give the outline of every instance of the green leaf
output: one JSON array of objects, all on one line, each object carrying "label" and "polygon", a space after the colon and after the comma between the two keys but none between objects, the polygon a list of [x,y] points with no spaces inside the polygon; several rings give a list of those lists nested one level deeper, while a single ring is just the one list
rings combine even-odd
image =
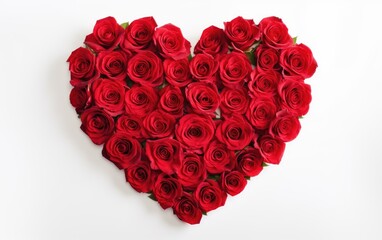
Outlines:
[{"label": "green leaf", "polygon": [[262,161],[262,166],[265,167],[269,166],[267,163],[263,162]]},{"label": "green leaf", "polygon": [[193,57],[191,53],[188,57],[188,61],[191,61]]},{"label": "green leaf", "polygon": [[303,119],[305,117],[303,116],[299,116],[299,119]]},{"label": "green leaf", "polygon": [[255,59],[254,52],[250,51],[246,51],[245,53],[247,57],[253,66],[254,64],[255,66]]},{"label": "green leaf", "polygon": [[245,179],[250,180],[251,178],[249,176],[245,176]]},{"label": "green leaf", "polygon": [[293,38],[293,44],[296,44],[297,40],[297,36]]},{"label": "green leaf", "polygon": [[157,200],[152,192],[148,197],[153,200],[156,201],[157,201]]},{"label": "green leaf", "polygon": [[207,212],[203,211],[202,210],[202,214],[206,216],[207,216]]},{"label": "green leaf", "polygon": [[122,23],[121,26],[124,30],[125,29],[128,27],[129,23],[130,22],[124,22],[126,23]]}]

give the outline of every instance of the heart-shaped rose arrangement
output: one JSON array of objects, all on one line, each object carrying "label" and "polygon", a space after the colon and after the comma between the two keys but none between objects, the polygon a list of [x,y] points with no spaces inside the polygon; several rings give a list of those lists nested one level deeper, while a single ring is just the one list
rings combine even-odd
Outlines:
[{"label": "heart-shaped rose arrangement", "polygon": [[234,196],[244,189],[249,178],[258,175],[267,164],[279,164],[287,142],[295,139],[300,130],[299,116],[307,114],[311,100],[311,88],[303,80],[314,75],[317,65],[310,49],[302,44],[296,44],[284,23],[277,17],[263,18],[257,26],[254,21],[238,17],[224,24],[224,30],[214,26],[205,29],[195,47],[194,56],[190,55],[191,44],[184,38],[180,29],[170,23],[159,28],[152,17],[141,18],[128,23],[118,24],[112,16],[97,21],[92,33],[85,38],[85,47],[77,48],[68,58],[72,89],[69,100],[82,120],[81,128],[96,145],[103,145],[103,156],[125,171],[126,180],[136,191],[147,193],[165,209],[171,207],[178,218],[191,224],[199,223],[203,214],[224,205],[228,194]]}]

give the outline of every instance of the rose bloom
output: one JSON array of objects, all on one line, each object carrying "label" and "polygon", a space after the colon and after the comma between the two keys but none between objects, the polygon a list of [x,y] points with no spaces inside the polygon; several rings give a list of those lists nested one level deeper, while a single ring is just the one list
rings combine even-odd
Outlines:
[{"label": "rose bloom", "polygon": [[220,62],[219,70],[221,79],[224,86],[230,88],[235,88],[243,85],[247,81],[249,76],[252,69],[250,61],[244,53],[233,52],[223,56]]},{"label": "rose bloom", "polygon": [[77,113],[77,114],[81,114],[90,104],[90,94],[87,88],[74,87],[71,91],[69,97],[71,105],[74,107]]},{"label": "rose bloom", "polygon": [[179,87],[183,87],[187,85],[192,82],[192,79],[189,68],[189,62],[187,58],[178,60],[169,59],[165,59],[163,63],[165,77],[168,83],[174,86]]},{"label": "rose bloom", "polygon": [[243,18],[239,16],[229,22],[224,22],[226,36],[234,48],[244,51],[250,48],[260,37],[260,33],[258,28],[255,24],[253,20],[248,20]]},{"label": "rose bloom", "polygon": [[195,47],[194,52],[195,54],[204,53],[214,56],[220,54],[224,54],[228,52],[228,44],[223,30],[214,26],[210,26],[204,30],[200,38]]},{"label": "rose bloom", "polygon": [[102,155],[107,159],[114,163],[119,169],[125,169],[130,167],[136,163],[141,160],[141,146],[139,142],[134,138],[133,138],[126,133],[122,132],[115,132],[107,141],[104,146],[102,151]]},{"label": "rose bloom", "polygon": [[206,179],[207,175],[207,174],[203,159],[198,155],[194,153],[187,153],[183,154],[180,161],[180,165],[177,169],[176,171],[176,175],[183,188],[190,190],[194,190],[200,182],[204,181]]},{"label": "rose bloom", "polygon": [[138,19],[131,22],[127,27],[124,32],[124,37],[120,45],[123,50],[130,51],[135,51],[144,50],[151,47],[150,46],[153,42],[153,37],[155,29],[157,25],[153,17],[146,17]]},{"label": "rose bloom", "polygon": [[277,111],[277,107],[275,103],[274,102],[273,98],[261,97],[257,98],[254,98],[249,105],[249,107],[246,113],[246,116],[249,121],[254,128],[258,129],[266,129],[274,118]]},{"label": "rose bloom", "polygon": [[107,17],[97,21],[93,29],[93,33],[89,34],[85,39],[85,44],[96,52],[107,50],[114,50],[122,40],[124,30],[116,21],[113,17]]},{"label": "rose bloom", "polygon": [[75,87],[84,87],[99,77],[99,73],[96,70],[96,58],[94,54],[89,50],[85,48],[81,47],[72,52],[67,61],[69,64],[69,69],[71,77],[70,84]]},{"label": "rose bloom", "polygon": [[238,194],[243,191],[247,184],[247,181],[242,173],[238,171],[232,171],[230,172],[225,172],[221,175],[220,182],[222,189],[232,196],[234,196]]},{"label": "rose bloom", "polygon": [[185,58],[190,55],[190,50],[191,46],[190,42],[183,37],[181,30],[177,27],[171,24],[167,24],[163,26],[158,28],[157,28],[154,34],[154,42],[158,49],[161,55],[165,58],[171,58],[177,60]]},{"label": "rose bloom", "polygon": [[317,67],[317,63],[313,56],[312,52],[311,52],[310,48],[303,44],[298,44],[285,49],[281,52],[280,59],[280,64],[284,70],[284,75],[296,75],[300,76],[304,78],[310,78],[315,72]]},{"label": "rose bloom", "polygon": [[198,205],[198,204],[195,199],[194,196],[186,192],[183,192],[182,196],[177,200],[175,202],[173,209],[174,214],[182,221],[186,222],[190,224],[199,224],[201,220],[202,216],[202,212]]},{"label": "rose bloom", "polygon": [[277,112],[276,116],[271,123],[269,129],[269,134],[273,137],[281,140],[282,141],[287,142],[291,141],[297,137],[300,131],[301,127],[298,117],[292,114],[288,111],[287,110],[284,110]]},{"label": "rose bloom", "polygon": [[199,81],[214,82],[216,81],[216,73],[218,69],[219,64],[217,60],[213,57],[211,55],[200,53],[202,54],[196,54],[192,59],[190,63],[190,71],[192,75],[195,79]]},{"label": "rose bloom", "polygon": [[276,17],[268,17],[263,19],[259,22],[259,26],[261,33],[262,42],[267,46],[276,49],[284,49],[293,45],[293,40],[289,34],[288,29],[281,19]]},{"label": "rose bloom", "polygon": [[103,51],[98,54],[97,61],[97,70],[108,78],[116,81],[120,81],[125,84],[126,76],[127,76],[126,72],[127,62],[129,57],[125,52],[121,51],[115,51],[109,52]]},{"label": "rose bloom", "polygon": [[114,121],[112,117],[107,113],[103,110],[98,107],[94,106],[94,107],[87,109],[82,113],[81,118],[82,125],[80,126],[81,130],[89,136],[93,143],[98,145],[102,144],[113,134],[114,126]]},{"label": "rose bloom", "polygon": [[254,131],[249,123],[240,115],[233,115],[229,118],[225,118],[217,127],[216,132],[216,136],[218,140],[226,145],[229,150],[241,150],[250,143],[254,135]]},{"label": "rose bloom", "polygon": [[267,46],[263,44],[261,44],[256,48],[255,53],[255,57],[257,61],[257,68],[263,71],[274,69],[277,70],[280,68],[279,63],[279,51],[273,48]]},{"label": "rose bloom", "polygon": [[158,202],[163,209],[166,209],[170,207],[173,207],[176,201],[180,199],[182,195],[182,187],[177,179],[174,178],[165,174],[166,173],[163,173],[158,176],[153,188],[153,193]]},{"label": "rose bloom", "polygon": [[263,163],[264,159],[258,149],[251,147],[247,147],[239,152],[236,156],[237,170],[242,173],[246,176],[249,177],[253,177],[258,175],[263,169]]},{"label": "rose bloom", "polygon": [[147,161],[138,161],[138,162],[131,166],[127,169],[125,169],[125,176],[126,180],[131,186],[134,189],[138,192],[142,192],[147,193],[151,191],[153,187],[155,174],[150,167],[149,162]]},{"label": "rose bloom", "polygon": [[118,118],[115,126],[117,131],[124,132],[137,139],[140,141],[145,139],[147,136],[143,127],[142,119],[139,117],[135,115],[123,115]]},{"label": "rose bloom", "polygon": [[160,86],[163,82],[163,70],[162,61],[157,55],[150,51],[141,51],[135,55],[129,60],[127,69],[127,73],[131,80],[142,85],[150,87],[155,87]]},{"label": "rose bloom", "polygon": [[160,170],[165,173],[169,175],[173,174],[175,172],[175,168],[178,168],[181,155],[181,147],[178,141],[170,138],[163,138],[158,140],[147,140],[145,148],[146,148],[146,155],[150,161],[150,165],[153,170]]},{"label": "rose bloom", "polygon": [[148,136],[152,138],[162,138],[172,136],[173,134],[175,123],[175,118],[171,115],[162,111],[158,110],[156,110],[152,112],[143,120],[143,126]]},{"label": "rose bloom", "polygon": [[210,143],[204,150],[204,160],[207,171],[211,174],[219,174],[225,171],[230,171],[234,168],[235,164],[235,155],[234,151],[230,150],[227,149],[226,145],[216,140],[214,140],[210,142]]},{"label": "rose bloom", "polygon": [[255,142],[255,147],[259,149],[261,154],[264,158],[264,162],[272,164],[279,164],[282,158],[285,148],[285,143],[282,141],[278,139],[274,138],[269,135],[262,135],[262,136],[258,138]]},{"label": "rose bloom", "polygon": [[224,206],[227,196],[228,195],[224,192],[216,181],[211,179],[208,179],[203,182],[199,184],[194,193],[195,198],[198,202],[201,209],[205,212],[207,212],[215,209],[221,206]]},{"label": "rose bloom", "polygon": [[264,71],[258,71],[258,69],[254,69],[251,74],[251,79],[249,83],[248,84],[249,91],[254,95],[258,97],[265,97],[263,96],[271,97],[277,94],[277,89],[282,77],[280,73],[272,69]]},{"label": "rose bloom", "polygon": [[220,94],[221,99],[220,108],[223,113],[227,113],[228,114],[233,113],[240,114],[244,114],[248,107],[249,100],[248,99],[248,93],[246,89],[242,87],[240,87],[233,89],[227,88],[223,88],[222,92]]},{"label": "rose bloom", "polygon": [[176,137],[178,141],[179,141],[187,147],[193,149],[198,149],[202,147],[207,145],[213,137],[215,132],[215,125],[213,121],[210,117],[202,116],[195,114],[186,114],[181,118],[176,126],[175,131]]},{"label": "rose bloom", "polygon": [[183,95],[181,91],[178,87],[174,87],[174,86],[169,85],[160,90],[160,98],[158,104],[158,108],[163,111],[168,113],[176,118],[183,116],[184,108],[184,99]]},{"label": "rose bloom", "polygon": [[125,87],[119,82],[113,81],[109,79],[99,79],[93,82],[91,87],[92,93],[93,98],[96,105],[103,109],[112,116],[118,116],[124,112],[124,107]]},{"label": "rose bloom", "polygon": [[151,87],[134,85],[130,90],[126,91],[125,98],[125,107],[126,113],[133,115],[139,116],[140,117],[145,116],[151,112],[155,109],[158,101],[158,95],[156,91],[152,88]]},{"label": "rose bloom", "polygon": [[197,83],[192,83],[187,86],[185,93],[187,99],[191,107],[193,112],[201,114],[206,114],[214,116],[216,110],[219,106],[220,102],[220,99],[217,87],[213,84],[201,82]]}]

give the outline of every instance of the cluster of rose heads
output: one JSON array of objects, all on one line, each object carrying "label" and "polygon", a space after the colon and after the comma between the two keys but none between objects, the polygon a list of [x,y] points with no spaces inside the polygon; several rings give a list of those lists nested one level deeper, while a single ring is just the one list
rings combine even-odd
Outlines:
[{"label": "cluster of rose heads", "polygon": [[163,209],[171,208],[180,220],[192,224],[200,223],[203,214],[224,205],[228,194],[234,197],[244,189],[249,178],[258,175],[267,164],[279,164],[285,148],[285,143],[296,138],[301,128],[299,118],[308,112],[311,99],[311,88],[303,80],[314,75],[317,65],[310,49],[303,44],[296,44],[282,20],[276,17],[263,18],[259,23],[239,17],[224,23],[224,29],[212,26],[204,30],[194,49],[194,56],[190,54],[191,45],[183,36],[179,28],[171,24],[158,27],[153,17],[145,17],[128,23],[118,24],[112,16],[97,21],[92,33],[85,38],[85,46],[74,50],[68,58],[72,89],[69,99],[82,121],[81,128],[96,145],[103,145],[103,156],[125,171],[127,182],[138,192],[149,193],[151,198],[157,201]]}]

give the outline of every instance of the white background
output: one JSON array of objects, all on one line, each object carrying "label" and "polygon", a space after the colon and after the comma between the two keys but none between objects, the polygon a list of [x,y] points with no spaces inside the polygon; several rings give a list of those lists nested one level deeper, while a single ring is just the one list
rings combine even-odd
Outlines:
[{"label": "white background", "polygon": [[[26,239],[46,240],[77,239],[258,239],[348,239],[382,240],[382,155],[381,42],[382,4],[364,1],[342,1],[314,4],[303,1],[243,1],[239,0],[193,1],[102,1],[98,0],[86,1],[10,1],[0,0],[0,131],[0,239],[7,240]],[[194,45],[203,29],[213,24],[222,28],[224,23],[239,15],[259,22],[263,17],[274,15],[281,17],[290,29],[290,33],[312,49],[319,66],[315,75],[307,81],[312,85],[313,97],[310,112],[302,121],[302,131],[296,140],[288,144],[281,166],[269,166],[260,176],[252,179],[243,193],[227,201],[226,206],[210,213],[199,226],[190,226],[179,221],[170,210],[164,211],[145,195],[136,193],[125,182],[123,173],[101,156],[101,149],[95,146],[79,128],[80,122],[68,100],[70,90],[67,58],[72,50],[81,45],[86,34],[90,33],[96,20],[111,15],[121,22],[152,15],[160,26],[170,22],[182,28],[184,34]]]}]

